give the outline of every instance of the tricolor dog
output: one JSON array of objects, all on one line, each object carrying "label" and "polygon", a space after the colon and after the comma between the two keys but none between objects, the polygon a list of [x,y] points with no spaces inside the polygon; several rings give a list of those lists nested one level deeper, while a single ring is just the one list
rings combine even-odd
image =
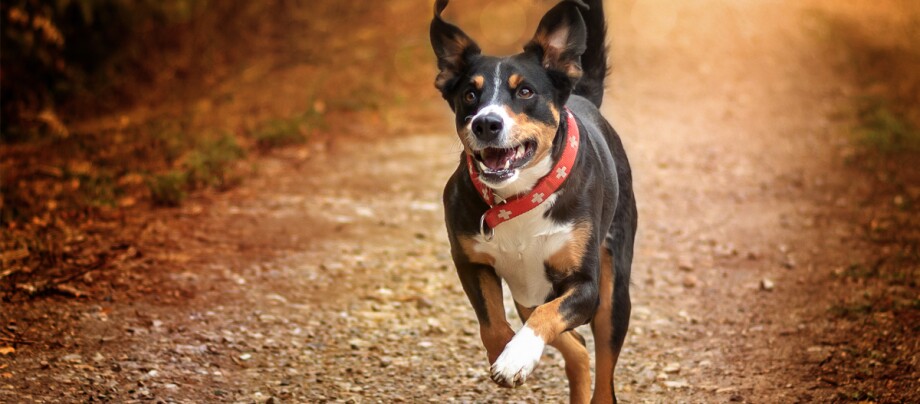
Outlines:
[{"label": "tricolor dog", "polygon": [[[561,351],[570,385],[570,402],[615,402],[614,370],[627,330],[630,312],[629,281],[637,219],[629,164],[619,136],[599,112],[607,73],[604,17],[601,1],[562,1],[544,15],[534,36],[521,53],[505,57],[484,56],[475,42],[461,30],[440,17],[449,0],[437,0],[430,34],[439,69],[435,84],[456,115],[456,129],[464,149],[460,163],[447,184],[443,196],[452,255],[461,283],[477,315],[493,381],[508,388],[521,385],[532,374],[547,344]],[[524,325],[517,333],[509,326],[503,305],[501,279],[506,281]],[[589,353],[575,327],[590,323],[594,333],[596,358],[596,383],[592,395]]]}]

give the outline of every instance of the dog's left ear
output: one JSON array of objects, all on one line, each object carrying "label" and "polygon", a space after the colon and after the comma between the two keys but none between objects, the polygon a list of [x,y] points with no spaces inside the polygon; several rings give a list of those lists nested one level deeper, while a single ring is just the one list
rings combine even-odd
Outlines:
[{"label": "dog's left ear", "polygon": [[446,97],[446,93],[467,66],[471,58],[481,53],[479,46],[459,28],[442,20],[441,13],[448,4],[448,0],[437,0],[435,5],[434,16],[430,26],[430,37],[431,43],[438,60],[438,67],[440,71],[435,80],[435,85]]},{"label": "dog's left ear", "polygon": [[526,52],[535,54],[541,61],[544,68],[550,71],[564,74],[569,80],[572,88],[583,75],[581,64],[581,55],[586,51],[586,26],[578,8],[588,8],[580,1],[568,1],[561,2],[545,14],[541,21],[533,38],[524,48]]}]

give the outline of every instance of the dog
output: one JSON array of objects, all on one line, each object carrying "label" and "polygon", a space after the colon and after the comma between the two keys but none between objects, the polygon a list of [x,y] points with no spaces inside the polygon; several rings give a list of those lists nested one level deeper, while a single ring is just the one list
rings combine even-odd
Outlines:
[{"label": "dog", "polygon": [[[434,84],[456,115],[455,125],[463,148],[460,162],[444,189],[445,220],[453,259],[461,284],[477,316],[493,382],[505,387],[518,387],[532,374],[547,344],[562,352],[572,402],[616,402],[613,372],[626,336],[631,308],[629,282],[638,217],[632,188],[631,169],[620,137],[599,111],[608,74],[605,20],[601,0],[563,0],[542,17],[532,40],[524,46],[522,53],[506,57],[487,56],[460,28],[445,21],[441,15],[449,0],[436,0],[429,34],[439,70]],[[501,280],[506,281],[524,326],[515,333],[507,321],[503,304]],[[596,382],[592,393],[589,354],[584,340],[574,329],[589,322],[595,339]]]}]

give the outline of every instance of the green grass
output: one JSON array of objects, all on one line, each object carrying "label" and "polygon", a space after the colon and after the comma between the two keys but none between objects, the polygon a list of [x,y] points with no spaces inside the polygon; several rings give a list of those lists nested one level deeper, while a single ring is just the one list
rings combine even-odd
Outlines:
[{"label": "green grass", "polygon": [[878,399],[879,396],[875,393],[871,391],[858,390],[854,391],[850,391],[849,393],[844,393],[842,392],[838,393],[838,397],[843,400],[858,401],[869,401]]},{"label": "green grass", "polygon": [[314,129],[323,125],[322,115],[314,111],[311,111],[292,118],[271,120],[263,124],[250,134],[260,149],[265,150],[278,147],[302,143],[308,140],[309,135]]},{"label": "green grass", "polygon": [[829,310],[834,316],[851,319],[857,319],[874,311],[874,305],[871,303],[856,303],[852,304],[840,304],[832,306]]},{"label": "green grass", "polygon": [[[234,136],[226,134],[214,138],[206,135],[185,134],[180,128],[165,126],[154,135],[152,147],[168,161],[172,161],[172,167],[168,172],[152,174],[148,177],[147,184],[152,199],[155,204],[163,206],[178,206],[191,191],[207,188],[226,189],[241,183],[242,178],[234,168],[234,163],[247,155],[246,150],[239,144]],[[323,125],[322,115],[314,110],[288,119],[273,119],[264,123],[248,134],[258,149],[262,151],[306,142],[313,130]]]},{"label": "green grass", "polygon": [[226,189],[241,182],[241,178],[233,169],[233,163],[246,155],[245,150],[241,147],[233,136],[226,134],[214,139],[207,139],[201,141],[182,157],[178,158],[179,164],[174,168],[164,173],[150,175],[147,180],[147,185],[153,202],[158,205],[165,206],[178,206],[185,199],[189,192],[198,189],[209,188]]},{"label": "green grass", "polygon": [[900,114],[889,107],[885,101],[877,99],[870,99],[861,103],[858,116],[859,123],[856,129],[857,139],[860,144],[882,153],[889,154],[904,152],[920,152],[920,131]]},{"label": "green grass", "polygon": [[186,174],[189,185],[194,188],[214,187],[223,189],[238,182],[233,179],[230,167],[233,162],[245,156],[245,152],[232,135],[223,135],[217,139],[203,142],[185,158],[182,167]]},{"label": "green grass", "polygon": [[165,206],[179,206],[187,195],[186,189],[188,188],[187,181],[187,176],[184,172],[175,170],[162,174],[156,174],[147,179],[147,183],[153,202],[158,205]]},{"label": "green grass", "polygon": [[76,175],[75,178],[81,182],[77,196],[83,200],[77,203],[92,206],[114,206],[121,193],[110,172],[100,172],[98,173],[89,173]]},{"label": "green grass", "polygon": [[249,165],[242,161],[251,150],[261,151],[307,141],[311,132],[323,124],[321,111],[313,111],[290,118],[266,121],[243,138],[211,128],[195,127],[190,117],[167,117],[124,128],[76,133],[66,137],[41,136],[30,140],[32,145],[15,145],[28,153],[10,153],[11,167],[0,174],[0,252],[27,251],[26,255],[0,263],[0,268],[11,274],[0,280],[0,298],[18,290],[16,285],[51,279],[93,260],[103,242],[92,238],[95,225],[109,218],[98,219],[99,213],[147,202],[157,206],[175,207],[181,205],[193,192],[206,189],[224,190],[241,183]]}]

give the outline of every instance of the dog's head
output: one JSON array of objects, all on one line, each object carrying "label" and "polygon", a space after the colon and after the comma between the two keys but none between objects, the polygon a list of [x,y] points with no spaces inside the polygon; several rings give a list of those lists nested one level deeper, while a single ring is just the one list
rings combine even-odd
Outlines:
[{"label": "dog's head", "polygon": [[435,84],[456,114],[457,132],[466,152],[474,158],[482,181],[493,188],[500,189],[516,181],[520,173],[548,159],[565,103],[582,74],[580,59],[585,50],[586,28],[578,8],[583,5],[575,1],[563,1],[549,11],[542,19],[532,40],[526,44],[522,53],[506,57],[484,56],[477,44],[459,28],[444,21],[440,16],[449,0],[438,0],[435,5],[435,15],[430,28],[431,42],[438,60],[439,71]]}]

